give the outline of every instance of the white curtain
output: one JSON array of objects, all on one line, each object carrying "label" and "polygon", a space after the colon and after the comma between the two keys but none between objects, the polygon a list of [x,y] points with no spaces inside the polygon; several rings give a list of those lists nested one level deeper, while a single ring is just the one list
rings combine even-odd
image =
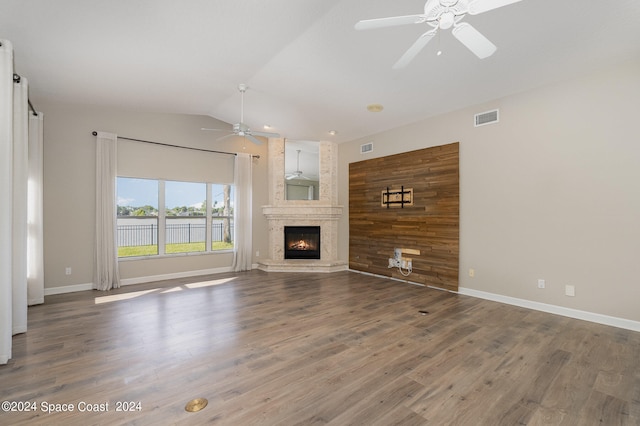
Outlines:
[{"label": "white curtain", "polygon": [[234,180],[236,192],[234,211],[234,243],[235,247],[233,263],[232,267],[234,271],[246,271],[252,269],[252,171],[252,156],[245,153],[238,153],[235,160],[234,175]]},{"label": "white curtain", "polygon": [[12,295],[13,299],[12,316],[12,334],[23,333],[27,331],[27,234],[28,146],[28,84],[26,78],[20,78],[14,85],[13,128],[13,207],[12,225],[13,229],[12,242],[13,249],[12,256]]},{"label": "white curtain", "polygon": [[117,257],[116,232],[116,174],[117,152],[117,135],[98,131],[96,139],[96,216],[94,282],[94,288],[98,290],[107,290],[120,287],[120,282]]},{"label": "white curtain", "polygon": [[27,293],[28,305],[44,303],[44,266],[43,243],[43,121],[44,117],[41,111],[36,114],[29,115],[28,170],[28,207],[27,221],[28,225],[27,244]]},{"label": "white curtain", "polygon": [[38,218],[40,234],[34,236],[40,248],[40,255],[32,259],[31,224],[32,167],[38,167],[31,162],[32,155],[39,155],[39,172],[40,192],[42,184],[42,117],[40,117],[39,136],[39,153],[31,152],[28,95],[28,83],[24,76],[14,81],[12,44],[8,41],[0,39],[0,205],[4,206],[0,211],[0,281],[0,364],[6,364],[12,356],[12,335],[27,332],[28,271],[33,259],[39,265],[39,274],[42,289],[39,303],[43,303],[42,261],[42,192],[39,204],[40,214]]},{"label": "white curtain", "polygon": [[0,205],[9,207],[0,208],[0,260],[0,364],[6,364],[11,357],[12,341],[12,306],[13,302],[12,279],[12,207],[13,178],[12,180],[13,159],[13,50],[10,42],[0,39]]},{"label": "white curtain", "polygon": [[5,40],[0,40],[0,203],[3,207],[0,211],[0,283],[0,364],[4,364],[11,358],[12,342],[12,335],[27,332],[27,207],[28,153],[28,86],[26,78],[21,78],[14,82],[13,75],[13,51],[11,43]]}]

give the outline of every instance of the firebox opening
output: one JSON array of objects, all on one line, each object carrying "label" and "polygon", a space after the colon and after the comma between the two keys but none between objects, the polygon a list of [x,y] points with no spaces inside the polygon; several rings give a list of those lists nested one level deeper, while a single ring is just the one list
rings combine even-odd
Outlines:
[{"label": "firebox opening", "polygon": [[285,259],[320,259],[320,226],[284,226],[284,249]]}]

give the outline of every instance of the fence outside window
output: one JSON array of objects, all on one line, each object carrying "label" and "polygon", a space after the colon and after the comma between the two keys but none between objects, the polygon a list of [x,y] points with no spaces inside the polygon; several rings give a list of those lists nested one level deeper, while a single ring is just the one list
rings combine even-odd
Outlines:
[{"label": "fence outside window", "polygon": [[[117,243],[118,247],[130,247],[152,245],[156,245],[158,232],[157,218],[149,218],[145,217],[136,221],[144,222],[139,224],[117,224]],[[206,241],[206,225],[205,218],[173,219],[167,218],[166,231],[166,244],[178,244],[204,242]],[[225,227],[225,219],[219,220],[215,218],[211,225],[212,242],[220,241],[224,241]],[[233,222],[229,220],[228,232],[231,237],[233,236]],[[181,223],[168,223],[180,221],[182,219]],[[118,222],[122,222],[119,217]]]}]

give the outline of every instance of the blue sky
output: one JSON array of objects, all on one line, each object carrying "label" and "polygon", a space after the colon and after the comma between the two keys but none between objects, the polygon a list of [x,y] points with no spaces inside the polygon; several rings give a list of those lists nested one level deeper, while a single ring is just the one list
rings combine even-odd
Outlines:
[{"label": "blue sky", "polygon": [[[117,190],[118,194],[117,205],[124,206],[138,207],[146,205],[150,205],[156,208],[158,207],[158,180],[146,179],[123,178],[119,177],[117,181]],[[186,206],[199,206],[206,198],[206,185],[203,183],[180,182],[166,181],[166,204],[168,208]],[[212,190],[213,194],[213,198],[219,206],[223,200],[223,185],[214,184]]]}]

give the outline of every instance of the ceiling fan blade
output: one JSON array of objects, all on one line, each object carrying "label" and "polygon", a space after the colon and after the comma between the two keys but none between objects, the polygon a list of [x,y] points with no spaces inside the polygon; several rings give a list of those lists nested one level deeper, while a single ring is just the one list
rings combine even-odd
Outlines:
[{"label": "ceiling fan blade", "polygon": [[355,30],[364,30],[411,24],[417,24],[422,23],[426,21],[426,17],[423,15],[407,15],[403,16],[400,16],[365,20],[361,20],[355,24]]},{"label": "ceiling fan blade", "polygon": [[233,131],[234,130],[227,129],[223,129],[205,128],[201,128],[201,130],[206,131],[216,131],[227,132],[232,133]]},{"label": "ceiling fan blade", "polygon": [[251,134],[245,134],[246,139],[247,138],[255,144],[257,145],[261,145],[263,143]]},{"label": "ceiling fan blade", "polygon": [[481,13],[495,9],[515,3],[522,0],[474,0],[469,3],[468,8],[468,13],[472,15],[476,15]]},{"label": "ceiling fan blade", "polygon": [[478,31],[474,27],[467,23],[460,23],[452,29],[452,34],[457,39],[477,56],[481,59],[489,57],[497,50],[496,46]]},{"label": "ceiling fan blade", "polygon": [[392,69],[400,69],[406,67],[413,59],[428,43],[435,35],[437,31],[434,29],[422,34],[394,65]]},{"label": "ceiling fan blade", "polygon": [[215,139],[215,141],[219,141],[230,138],[230,137],[237,136],[235,133],[232,133],[228,134],[219,138]]},{"label": "ceiling fan blade", "polygon": [[255,131],[251,131],[251,134],[255,136],[258,136],[270,138],[278,138],[281,136],[277,133],[263,132]]}]

